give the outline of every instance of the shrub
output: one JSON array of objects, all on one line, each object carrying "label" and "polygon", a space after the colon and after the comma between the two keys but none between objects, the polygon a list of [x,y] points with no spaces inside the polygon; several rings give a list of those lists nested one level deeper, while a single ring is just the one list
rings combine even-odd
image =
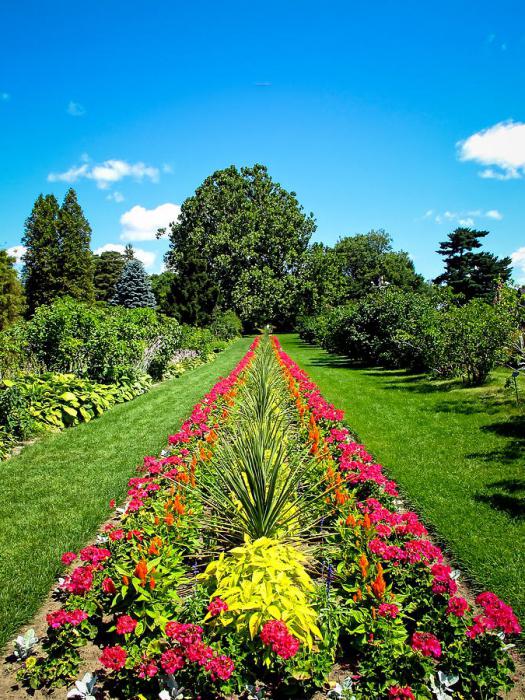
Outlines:
[{"label": "shrub", "polygon": [[231,310],[229,310],[216,314],[209,327],[213,334],[219,339],[227,341],[232,339],[241,335],[242,331],[242,322],[235,312]]}]

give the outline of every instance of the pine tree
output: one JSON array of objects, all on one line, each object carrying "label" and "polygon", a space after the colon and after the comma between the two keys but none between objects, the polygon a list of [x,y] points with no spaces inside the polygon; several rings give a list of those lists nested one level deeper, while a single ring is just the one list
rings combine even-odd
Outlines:
[{"label": "pine tree", "polygon": [[115,292],[109,303],[115,305],[119,305],[129,308],[150,307],[155,308],[156,304],[155,296],[152,291],[150,282],[143,265],[139,260],[134,259],[126,262],[119,279],[115,287]]},{"label": "pine tree", "polygon": [[94,301],[93,269],[92,256],[90,249],[91,235],[91,228],[78,202],[75,190],[70,188],[66,194],[58,216],[58,230],[61,253],[61,266],[62,276],[61,293],[83,301]]},{"label": "pine tree", "polygon": [[123,253],[124,257],[127,261],[135,259],[135,252],[133,247],[131,243],[128,243],[125,247],[125,249]]},{"label": "pine tree", "polygon": [[16,258],[9,256],[6,250],[0,250],[0,330],[2,330],[15,321],[20,317],[23,310],[24,303],[23,290],[16,271],[13,265]]},{"label": "pine tree", "polygon": [[126,264],[126,259],[124,255],[116,251],[105,251],[98,255],[93,256],[94,268],[94,275],[95,297],[97,301],[109,302],[115,292],[115,286],[119,279],[125,264]]},{"label": "pine tree", "polygon": [[25,228],[22,240],[27,249],[23,257],[24,267],[23,274],[27,303],[27,312],[31,316],[39,305],[51,303],[61,292],[62,282],[60,242],[57,225],[58,221],[59,205],[53,194],[44,196],[41,194],[36,200],[31,214],[25,222]]},{"label": "pine tree", "polygon": [[461,294],[466,302],[473,298],[484,298],[492,302],[499,282],[506,282],[510,279],[512,260],[508,257],[500,259],[491,253],[475,251],[483,246],[480,240],[488,235],[489,231],[480,231],[468,228],[458,228],[448,235],[448,240],[440,243],[440,247],[437,252],[444,257],[445,271],[433,281],[437,284],[445,284],[451,288],[455,294]]},{"label": "pine tree", "polygon": [[210,323],[220,301],[220,291],[218,285],[211,277],[208,271],[206,261],[194,253],[184,258],[179,264],[177,276],[173,279],[170,291],[167,296],[167,304],[172,313],[180,322],[204,327]]}]

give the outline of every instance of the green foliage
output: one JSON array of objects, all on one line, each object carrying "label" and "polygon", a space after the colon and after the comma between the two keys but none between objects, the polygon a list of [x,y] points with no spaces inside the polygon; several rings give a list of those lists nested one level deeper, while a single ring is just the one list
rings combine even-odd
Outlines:
[{"label": "green foliage", "polygon": [[7,432],[17,439],[26,439],[43,430],[60,430],[97,417],[117,403],[128,401],[149,389],[149,378],[145,377],[121,381],[118,385],[103,385],[68,374],[46,373],[42,375],[22,375],[14,379],[4,379],[0,385],[0,425],[4,426]]},{"label": "green foliage", "polygon": [[157,308],[159,311],[167,315],[173,315],[171,307],[168,301],[168,297],[173,283],[176,276],[172,271],[166,270],[158,274],[154,274],[150,275],[150,281],[152,290],[155,296]]},{"label": "green foliage", "polygon": [[472,252],[483,246],[479,239],[488,236],[489,231],[480,231],[468,228],[458,228],[448,235],[448,240],[440,243],[440,248],[437,252],[444,257],[445,271],[435,279],[435,284],[445,284],[451,287],[454,293],[462,296],[465,301],[475,298],[482,298],[489,302],[494,300],[499,283],[508,281],[511,276],[511,259],[507,257],[499,259],[493,254],[485,252]]},{"label": "green foliage", "polygon": [[115,286],[122,272],[126,259],[124,255],[116,251],[105,251],[98,255],[93,256],[95,297],[97,301],[109,302],[115,292]]},{"label": "green foliage", "polygon": [[6,250],[0,250],[0,331],[18,319],[23,311],[24,301],[22,286],[13,265],[15,258],[9,256]]},{"label": "green foliage", "polygon": [[133,258],[126,263],[115,286],[115,291],[113,296],[110,300],[110,304],[123,306],[130,309],[145,307],[155,308],[156,302],[150,283],[142,262]]},{"label": "green foliage", "polygon": [[219,339],[227,341],[239,336],[242,334],[242,322],[234,311],[230,310],[217,313],[213,318],[209,328],[214,335]]},{"label": "green foliage", "polygon": [[39,195],[33,207],[31,214],[26,221],[22,242],[27,249],[23,257],[24,264],[23,277],[29,314],[33,313],[38,306],[51,303],[61,292],[60,247],[60,242],[57,224],[59,211],[59,205],[54,195]]},{"label": "green foliage", "polygon": [[94,301],[94,293],[92,255],[90,250],[91,234],[91,228],[78,202],[75,190],[70,188],[65,195],[63,203],[59,211],[57,224],[61,253],[61,294],[68,295],[76,299],[86,301]]},{"label": "green foliage", "polygon": [[[205,180],[192,196],[183,203],[179,220],[170,227],[170,249],[166,258],[169,267],[176,272],[198,252],[206,264],[208,273],[217,284],[220,292],[220,308],[235,310],[244,322],[256,325],[261,322],[260,314],[264,312],[263,321],[279,321],[282,317],[282,295],[293,291],[293,286],[286,283],[296,272],[315,225],[313,217],[305,215],[294,193],[289,192],[273,181],[264,165],[255,165],[238,170],[234,165],[216,172]],[[294,303],[285,298],[285,308],[292,308]]]},{"label": "green foliage", "polygon": [[339,304],[345,298],[346,288],[346,280],[343,274],[343,259],[334,249],[322,243],[315,242],[306,250],[302,260],[300,275],[301,281],[301,291],[298,303],[302,315],[318,314],[330,307]]},{"label": "green foliage", "polygon": [[321,639],[321,633],[317,625],[317,614],[311,603],[314,585],[305,568],[306,557],[293,546],[265,537],[252,541],[247,537],[243,545],[221,554],[218,560],[211,562],[204,573],[198,577],[210,588],[210,598],[218,597],[228,604],[228,610],[219,617],[217,624],[227,627],[233,624],[235,630],[254,639],[264,623],[272,619],[283,620],[292,634],[311,650],[316,638]]},{"label": "green foliage", "polygon": [[189,251],[183,259],[178,264],[177,275],[173,275],[166,301],[169,311],[173,315],[182,323],[198,326],[205,326],[210,323],[217,309],[220,297],[219,287],[210,273],[207,260],[194,251]]},{"label": "green foliage", "polygon": [[74,189],[69,189],[60,208],[54,195],[38,196],[31,214],[25,223],[25,229],[22,241],[27,249],[23,257],[24,263],[23,279],[25,284],[29,316],[41,305],[49,304],[59,296],[69,295],[80,300],[90,301],[94,298],[93,287],[93,273],[90,249],[91,229],[77,200]]}]

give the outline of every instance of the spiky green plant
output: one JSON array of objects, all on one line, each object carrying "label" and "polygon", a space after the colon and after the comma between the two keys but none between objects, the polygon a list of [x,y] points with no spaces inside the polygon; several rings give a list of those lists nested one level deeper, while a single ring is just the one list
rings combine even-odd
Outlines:
[{"label": "spiky green plant", "polygon": [[246,535],[255,540],[261,537],[292,539],[305,534],[319,521],[326,489],[319,466],[297,439],[297,429],[286,386],[269,342],[265,340],[261,345],[238,400],[238,406],[230,429],[219,441],[214,456],[199,475],[198,484],[211,528],[228,540],[239,541]]}]

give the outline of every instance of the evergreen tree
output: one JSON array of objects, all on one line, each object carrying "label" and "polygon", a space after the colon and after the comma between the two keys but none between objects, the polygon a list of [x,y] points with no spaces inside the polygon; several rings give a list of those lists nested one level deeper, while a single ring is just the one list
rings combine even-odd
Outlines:
[{"label": "evergreen tree", "polygon": [[163,313],[167,315],[173,315],[173,310],[168,301],[168,297],[176,275],[170,271],[166,270],[159,274],[154,274],[150,275],[150,280],[153,292],[155,296],[157,304],[157,308]]},{"label": "evergreen tree", "polygon": [[23,257],[24,266],[23,273],[26,294],[28,315],[32,315],[38,306],[51,303],[60,293],[62,288],[61,253],[57,222],[58,224],[59,205],[53,194],[44,196],[41,194],[36,200],[31,214],[25,222],[25,228],[22,240],[27,249]]},{"label": "evergreen tree", "polygon": [[156,304],[155,297],[151,289],[151,284],[142,264],[139,260],[133,259],[127,261],[115,286],[115,292],[109,303],[115,305],[119,305],[129,308],[150,307],[155,308]]},{"label": "evergreen tree", "polygon": [[206,261],[194,253],[187,255],[179,264],[177,276],[173,278],[172,284],[166,300],[169,308],[173,315],[182,323],[199,326],[205,326],[210,323],[220,301],[220,289],[209,273]]},{"label": "evergreen tree", "polygon": [[17,272],[13,266],[15,258],[9,256],[6,250],[0,250],[0,330],[2,330],[15,321],[22,313],[24,302],[22,286],[18,278]]},{"label": "evergreen tree", "polygon": [[93,269],[92,256],[90,249],[91,235],[91,228],[78,202],[75,190],[70,188],[66,194],[58,216],[58,229],[61,252],[61,262],[62,278],[61,293],[83,301],[94,301]]},{"label": "evergreen tree", "polygon": [[93,256],[94,268],[94,277],[95,297],[97,301],[109,302],[115,292],[115,286],[119,279],[126,263],[126,259],[124,255],[116,251],[105,251],[98,255]]},{"label": "evergreen tree", "polygon": [[488,235],[489,231],[480,231],[468,228],[458,228],[448,235],[448,240],[441,242],[438,253],[444,257],[445,271],[433,281],[437,284],[444,284],[450,287],[455,294],[462,295],[465,301],[479,297],[493,302],[499,282],[506,282],[510,279],[512,260],[508,257],[499,259],[491,253],[475,251],[483,246],[480,240]]}]

